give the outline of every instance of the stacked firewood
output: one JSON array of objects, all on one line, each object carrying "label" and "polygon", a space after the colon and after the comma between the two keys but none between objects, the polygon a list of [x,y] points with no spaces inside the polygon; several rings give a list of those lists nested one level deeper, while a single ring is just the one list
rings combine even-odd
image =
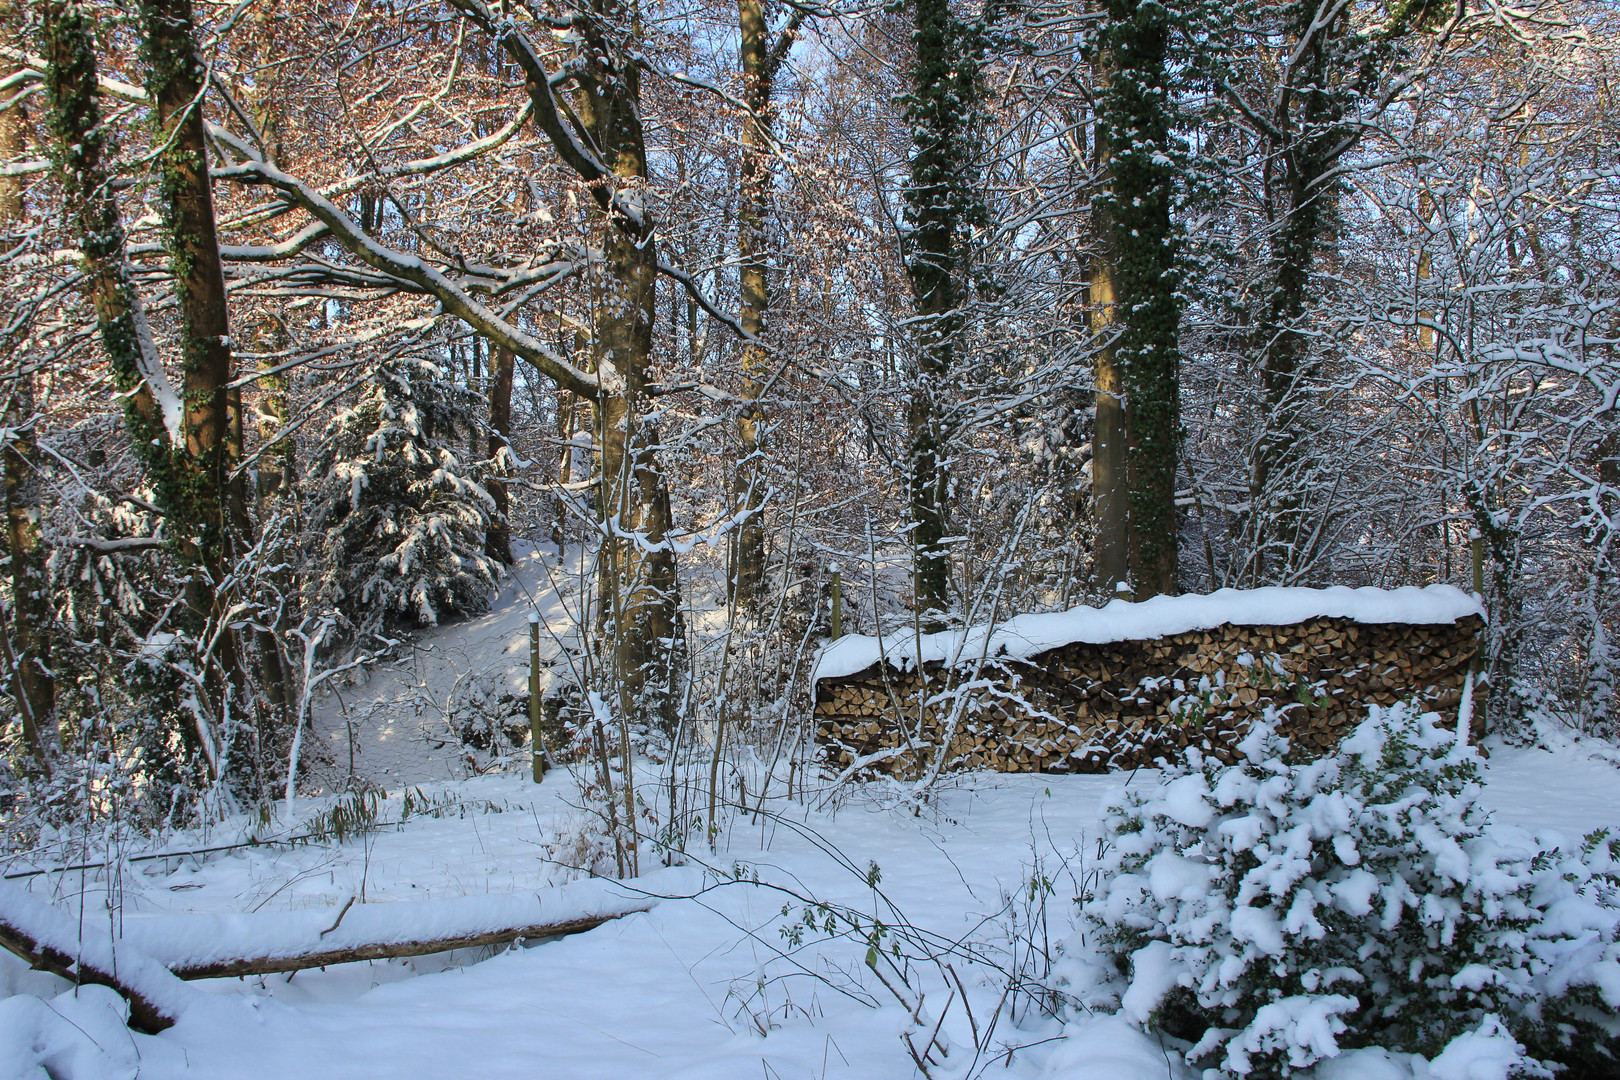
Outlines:
[{"label": "stacked firewood", "polygon": [[1004,771],[1097,772],[1146,766],[1193,746],[1228,761],[1248,728],[1268,707],[1277,710],[1283,731],[1303,753],[1318,754],[1331,750],[1371,706],[1413,700],[1427,709],[1456,711],[1468,667],[1478,648],[1481,620],[1472,615],[1450,624],[1367,624],[1327,617],[1287,626],[1225,626],[1155,639],[1064,645],[1025,659],[977,658],[952,668],[936,663],[909,672],[878,664],[846,678],[819,680],[816,690],[816,736],[827,766],[839,772],[886,773],[908,779],[936,769],[986,768]]}]

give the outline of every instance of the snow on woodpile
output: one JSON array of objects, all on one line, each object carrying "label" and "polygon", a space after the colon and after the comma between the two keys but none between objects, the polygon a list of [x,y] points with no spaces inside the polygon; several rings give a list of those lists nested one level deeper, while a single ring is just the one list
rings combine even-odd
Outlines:
[{"label": "snow on woodpile", "polygon": [[1449,625],[1469,616],[1483,617],[1483,607],[1473,596],[1447,584],[1386,590],[1369,587],[1223,589],[1207,595],[1158,596],[1141,602],[1113,601],[1101,608],[1077,607],[1064,612],[1020,615],[989,628],[982,626],[919,636],[906,630],[880,638],[848,634],[820,650],[811,680],[847,678],[877,664],[881,656],[900,671],[916,668],[919,639],[922,663],[973,663],[982,657],[1024,659],[1076,641],[1095,644],[1157,638],[1223,626],[1295,625],[1316,618],[1337,618],[1365,624]]},{"label": "snow on woodpile", "polygon": [[1020,616],[994,626],[930,635],[843,638],[823,650],[814,673],[816,733],[828,764],[843,772],[915,776],[942,769],[988,767],[1006,771],[1101,771],[1149,765],[1195,746],[1217,757],[1227,757],[1254,721],[1272,709],[1298,746],[1316,752],[1330,751],[1370,706],[1409,701],[1455,713],[1484,618],[1478,601],[1453,587],[1392,590],[1274,588],[1112,603],[1105,608]]}]

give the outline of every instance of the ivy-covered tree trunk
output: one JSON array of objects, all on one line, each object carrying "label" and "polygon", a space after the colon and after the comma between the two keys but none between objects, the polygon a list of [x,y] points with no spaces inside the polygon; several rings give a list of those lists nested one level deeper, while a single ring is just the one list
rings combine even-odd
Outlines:
[{"label": "ivy-covered tree trunk", "polygon": [[170,467],[169,420],[178,426],[178,413],[166,417],[155,387],[168,388],[159,363],[153,354],[139,297],[133,286],[125,254],[125,238],[105,159],[107,134],[97,99],[97,63],[93,33],[95,7],[80,0],[48,0],[41,8],[43,41],[47,63],[46,81],[54,157],[66,211],[68,232],[78,240],[85,274],[85,286],[93,304],[112,379],[122,403],[132,450],[157,485],[165,483]]},{"label": "ivy-covered tree trunk", "polygon": [[1176,245],[1171,216],[1175,182],[1171,157],[1169,89],[1170,10],[1159,4],[1109,0],[1102,45],[1110,70],[1109,83],[1100,100],[1100,114],[1111,156],[1112,182],[1106,201],[1116,262],[1115,299],[1119,328],[1116,347],[1124,378],[1130,486],[1130,559],[1133,590],[1137,598],[1178,592],[1178,523],[1175,505],[1175,482],[1180,442],[1179,379],[1180,303],[1177,296]]},{"label": "ivy-covered tree trunk", "polygon": [[[50,627],[53,614],[46,587],[45,554],[40,528],[42,505],[36,437],[36,399],[32,349],[22,348],[14,351],[12,381],[5,394],[5,426],[11,435],[4,447],[3,461],[12,608],[6,629],[10,636],[11,688],[22,720],[24,740],[39,769],[48,774],[59,736],[55,710],[55,681],[51,666]],[[21,161],[27,146],[26,120],[23,104],[17,103],[0,113],[0,156]],[[0,236],[10,235],[24,226],[25,210],[21,181],[14,177],[0,177]],[[0,30],[15,33],[19,28],[15,4],[0,4]]]},{"label": "ivy-covered tree trunk", "polygon": [[494,503],[494,512],[486,536],[486,554],[505,565],[510,565],[514,562],[511,550],[510,499],[503,478],[510,460],[507,437],[511,427],[513,380],[516,356],[502,345],[492,344],[489,354],[488,431],[487,454],[494,463],[492,474],[484,484]]},{"label": "ivy-covered tree trunk", "polygon": [[[223,616],[229,602],[218,593],[251,529],[246,508],[245,485],[235,471],[244,456],[240,391],[232,388],[233,362],[223,268],[219,254],[212,193],[208,173],[203,110],[205,68],[196,49],[190,0],[142,0],[140,7],[143,47],[161,192],[160,207],[178,313],[183,390],[180,438],[173,448],[167,490],[159,489],[184,559],[195,567],[188,590],[189,615],[198,629]],[[228,686],[244,686],[236,632],[227,629],[217,635],[208,679],[216,717],[223,723],[229,715]]]},{"label": "ivy-covered tree trunk", "polygon": [[907,233],[904,244],[905,266],[916,308],[912,349],[915,376],[908,407],[908,503],[915,570],[915,603],[926,624],[936,625],[949,607],[950,558],[946,542],[950,496],[949,449],[952,437],[946,394],[964,321],[960,307],[966,233],[984,217],[971,184],[976,162],[972,147],[972,125],[979,89],[979,53],[970,31],[954,17],[948,0],[913,0],[915,62],[906,113],[914,146],[905,196]]}]

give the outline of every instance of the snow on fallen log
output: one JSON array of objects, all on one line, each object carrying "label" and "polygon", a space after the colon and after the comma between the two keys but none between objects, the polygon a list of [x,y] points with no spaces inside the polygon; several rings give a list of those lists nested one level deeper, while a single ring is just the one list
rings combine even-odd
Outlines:
[{"label": "snow on fallen log", "polygon": [[849,634],[825,646],[818,656],[810,681],[847,678],[886,660],[894,669],[911,671],[921,663],[972,664],[982,657],[1024,659],[1070,644],[1146,640],[1227,626],[1292,625],[1319,618],[1338,618],[1366,624],[1448,625],[1470,616],[1484,617],[1484,609],[1474,597],[1450,585],[1388,589],[1366,587],[1223,589],[1207,595],[1157,596],[1141,602],[1113,601],[1101,608],[1079,607],[1062,612],[1018,615],[999,624],[921,635],[905,630],[881,638]]},{"label": "snow on fallen log", "polygon": [[609,881],[594,878],[531,894],[488,895],[415,902],[389,902],[286,912],[126,917],[123,937],[184,980],[287,972],[357,961],[418,956],[456,949],[509,943],[521,939],[578,933],[626,915],[651,909],[657,898]]},{"label": "snow on fallen log", "polygon": [[76,983],[101,985],[116,991],[130,1003],[130,1025],[153,1035],[173,1025],[197,994],[159,962],[141,952],[139,947],[126,941],[98,935],[94,931],[82,932],[78,918],[38,899],[20,886],[0,882],[0,944],[38,969],[48,971]]}]

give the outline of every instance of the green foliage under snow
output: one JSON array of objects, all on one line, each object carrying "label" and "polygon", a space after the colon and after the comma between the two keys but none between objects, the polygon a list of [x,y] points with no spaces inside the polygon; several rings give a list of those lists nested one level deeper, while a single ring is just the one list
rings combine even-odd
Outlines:
[{"label": "green foliage under snow", "polygon": [[1484,1039],[1506,1047],[1521,1075],[1543,1075],[1545,1064],[1569,1065],[1574,1076],[1612,1074],[1620,1024],[1620,841],[1595,833],[1577,850],[1556,849],[1494,826],[1479,803],[1481,758],[1433,715],[1401,706],[1373,713],[1331,758],[1300,762],[1270,724],[1257,727],[1241,745],[1243,760],[1229,767],[1193,752],[1187,765],[1169,768],[1157,788],[1125,791],[1108,813],[1109,851],[1082,909],[1087,930],[1069,948],[1068,978],[1077,987],[1098,979],[1126,1016],[1189,1040],[1188,1060],[1211,1068],[1206,1076],[1286,1076],[1353,1047],[1378,1046],[1437,1059],[1461,1054]]},{"label": "green foliage under snow", "polygon": [[340,413],[329,426],[314,465],[320,481],[310,525],[321,546],[320,600],[337,612],[355,634],[373,633],[391,620],[433,625],[450,615],[485,611],[502,570],[484,551],[486,533],[496,506],[480,482],[482,465],[465,459],[454,444],[467,440],[471,393],[454,385],[432,361],[404,357],[379,366],[355,406]]}]

